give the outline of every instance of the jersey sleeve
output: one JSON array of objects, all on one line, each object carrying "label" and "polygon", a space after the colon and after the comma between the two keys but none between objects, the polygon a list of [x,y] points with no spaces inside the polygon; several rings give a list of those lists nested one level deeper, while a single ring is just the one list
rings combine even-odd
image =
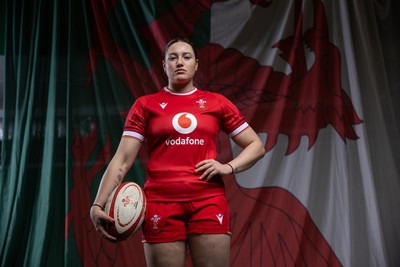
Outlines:
[{"label": "jersey sleeve", "polygon": [[146,112],[144,108],[143,99],[144,98],[138,98],[132,106],[126,118],[125,123],[125,124],[122,136],[125,137],[129,137],[138,139],[140,141],[144,141],[145,137],[146,121]]},{"label": "jersey sleeve", "polygon": [[236,106],[230,101],[225,97],[221,95],[222,116],[222,120],[221,122],[223,131],[227,133],[229,137],[233,137],[235,136],[244,130],[249,127],[249,124],[246,122],[244,117]]}]

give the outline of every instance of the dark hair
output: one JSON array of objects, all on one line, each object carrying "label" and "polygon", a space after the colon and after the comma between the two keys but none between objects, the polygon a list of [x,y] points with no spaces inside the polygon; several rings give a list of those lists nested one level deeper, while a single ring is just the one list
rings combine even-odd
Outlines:
[{"label": "dark hair", "polygon": [[192,48],[194,52],[195,59],[197,59],[197,49],[193,43],[187,38],[179,37],[178,37],[169,41],[165,47],[164,52],[164,59],[170,46],[178,42],[184,42],[190,45]]}]

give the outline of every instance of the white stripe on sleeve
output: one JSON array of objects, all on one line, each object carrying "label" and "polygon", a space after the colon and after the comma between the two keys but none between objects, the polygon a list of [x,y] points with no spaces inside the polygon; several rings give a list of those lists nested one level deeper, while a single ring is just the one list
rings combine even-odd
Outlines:
[{"label": "white stripe on sleeve", "polygon": [[144,136],[136,132],[132,131],[124,131],[122,135],[123,136],[131,137],[141,140],[139,141],[144,141]]},{"label": "white stripe on sleeve", "polygon": [[248,127],[250,125],[246,122],[245,122],[228,135],[230,138],[233,137],[244,130],[244,129]]}]

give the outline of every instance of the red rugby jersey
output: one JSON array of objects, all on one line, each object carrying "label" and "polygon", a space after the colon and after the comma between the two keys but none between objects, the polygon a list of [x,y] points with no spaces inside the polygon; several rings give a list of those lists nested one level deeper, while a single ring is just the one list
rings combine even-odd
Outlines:
[{"label": "red rugby jersey", "polygon": [[217,137],[221,129],[231,137],[236,135],[249,126],[235,105],[222,95],[194,88],[192,92],[177,94],[164,87],[160,92],[138,98],[131,108],[126,119],[123,136],[136,138],[142,141],[146,138],[148,144],[149,160],[147,168],[147,177],[145,185],[146,198],[150,201],[189,201],[224,194],[224,185],[221,177],[215,177],[209,182],[199,180],[200,174],[194,174],[194,166],[199,162],[205,159],[216,159],[217,155],[216,146]]}]

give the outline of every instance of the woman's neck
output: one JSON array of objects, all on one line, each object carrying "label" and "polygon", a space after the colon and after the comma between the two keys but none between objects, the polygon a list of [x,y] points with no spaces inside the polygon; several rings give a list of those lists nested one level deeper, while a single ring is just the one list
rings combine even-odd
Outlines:
[{"label": "woman's neck", "polygon": [[175,93],[186,93],[192,91],[194,88],[192,81],[191,83],[183,84],[173,84],[169,83],[168,85],[168,89]]}]

